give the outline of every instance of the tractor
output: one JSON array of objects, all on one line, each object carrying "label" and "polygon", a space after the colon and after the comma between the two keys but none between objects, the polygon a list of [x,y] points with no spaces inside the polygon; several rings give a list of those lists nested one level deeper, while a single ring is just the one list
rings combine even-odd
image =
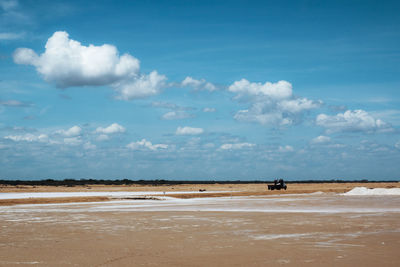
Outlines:
[{"label": "tractor", "polygon": [[283,179],[278,179],[280,180],[275,179],[273,185],[268,185],[268,190],[278,190],[285,189],[285,190],[287,189],[287,185],[285,183]]}]

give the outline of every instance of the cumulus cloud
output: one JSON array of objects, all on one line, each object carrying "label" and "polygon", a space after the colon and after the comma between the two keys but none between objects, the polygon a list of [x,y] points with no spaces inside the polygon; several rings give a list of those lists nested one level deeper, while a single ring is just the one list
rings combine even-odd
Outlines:
[{"label": "cumulus cloud", "polygon": [[48,142],[49,138],[48,135],[44,134],[36,135],[29,133],[22,135],[10,135],[3,137],[6,139],[8,139],[17,142],[23,141],[30,142]]},{"label": "cumulus cloud", "polygon": [[121,94],[117,98],[125,100],[130,100],[139,98],[143,98],[155,95],[157,95],[165,85],[167,80],[166,76],[158,74],[156,70],[147,75],[143,75],[136,79],[125,81],[120,82],[114,85],[115,89]]},{"label": "cumulus cloud", "polygon": [[126,131],[125,127],[122,126],[117,123],[114,123],[104,128],[103,127],[99,127],[96,129],[96,133],[109,134],[122,133]]},{"label": "cumulus cloud", "polygon": [[288,145],[284,146],[279,146],[279,147],[278,151],[281,152],[285,153],[286,152],[290,152],[294,151],[294,148],[292,146]]},{"label": "cumulus cloud", "polygon": [[86,150],[93,150],[97,148],[96,145],[93,144],[89,141],[87,142],[83,145],[83,148]]},{"label": "cumulus cloud", "polygon": [[203,112],[210,113],[214,112],[217,110],[215,108],[211,108],[207,107],[203,109]]},{"label": "cumulus cloud", "polygon": [[234,116],[237,121],[250,122],[256,122],[265,125],[273,125],[271,126],[280,125],[287,125],[292,124],[292,118],[284,116],[283,112],[282,112],[277,109],[275,109],[273,104],[266,102],[257,102],[252,104],[252,106],[248,109],[243,110],[239,110]]},{"label": "cumulus cloud", "polygon": [[394,131],[390,124],[386,123],[380,119],[376,119],[367,112],[363,110],[348,110],[343,113],[331,116],[324,114],[319,114],[316,119],[316,124],[325,128],[328,133],[341,132],[389,132]]},{"label": "cumulus cloud", "polygon": [[160,119],[167,120],[176,120],[190,118],[194,116],[186,111],[190,110],[194,110],[193,109],[192,107],[185,107],[177,105],[173,103],[165,102],[152,102],[151,105],[152,107],[161,108],[165,109],[170,110],[162,115]]},{"label": "cumulus cloud", "polygon": [[304,98],[296,98],[298,99],[285,100],[278,102],[277,105],[279,109],[285,112],[298,113],[299,113],[305,110],[309,110],[317,108],[321,105],[321,101],[314,101]]},{"label": "cumulus cloud", "polygon": [[250,148],[255,146],[255,144],[249,143],[245,142],[247,143],[227,143],[220,146],[220,149],[225,150],[234,150],[246,148]]},{"label": "cumulus cloud", "polygon": [[321,136],[323,135],[319,136],[311,140],[311,143],[316,144],[318,144],[327,143],[331,141],[331,138],[327,136]]},{"label": "cumulus cloud", "polygon": [[34,65],[38,64],[40,58],[39,57],[32,49],[26,48],[17,48],[13,55],[14,62],[18,64],[30,65]]},{"label": "cumulus cloud", "polygon": [[239,121],[261,123],[259,124],[274,126],[282,126],[294,124],[300,120],[304,112],[320,107],[322,103],[321,101],[313,101],[306,98],[300,98],[293,95],[292,85],[286,81],[279,81],[275,83],[268,82],[264,83],[258,83],[250,82],[245,79],[233,83],[228,88],[229,91],[236,94],[235,99],[249,102],[251,104],[248,109],[240,110],[234,115],[234,118]]},{"label": "cumulus cloud", "polygon": [[263,84],[261,83],[252,83],[245,79],[239,80],[241,81],[236,81],[231,85],[227,88],[231,92],[239,94],[237,97],[241,97],[246,95],[255,96],[266,96],[273,99],[286,99],[292,96],[292,86],[290,82],[284,81],[279,81],[276,83],[267,82]]},{"label": "cumulus cloud", "polygon": [[161,149],[167,149],[169,145],[165,144],[154,144],[154,145],[149,141],[145,140],[147,139],[142,139],[141,141],[133,142],[128,144],[126,147],[130,149],[135,150],[148,149],[153,151]]},{"label": "cumulus cloud", "polygon": [[59,31],[53,34],[48,40],[45,46],[45,52],[38,56],[32,49],[26,48],[18,48],[14,53],[14,61],[18,64],[26,64],[35,66],[38,72],[43,75],[46,81],[54,82],[59,87],[64,88],[73,86],[96,85],[106,85],[117,81],[129,75],[138,75],[139,69],[139,60],[127,54],[119,56],[117,49],[111,45],[105,44],[101,46],[93,46],[95,45],[83,46],[80,42],[70,39],[67,32]]},{"label": "cumulus cloud", "polygon": [[201,128],[197,128],[185,126],[186,127],[178,127],[176,131],[176,135],[198,135],[203,133],[204,131],[205,130]]},{"label": "cumulus cloud", "polygon": [[388,121],[393,125],[400,125],[400,110],[398,109],[389,109],[385,110],[382,110],[370,112],[370,115],[376,118],[380,118],[381,120]]},{"label": "cumulus cloud", "polygon": [[75,40],[70,39],[68,33],[63,31],[57,31],[48,40],[45,46],[45,52],[39,55],[29,48],[19,48],[15,50],[13,57],[15,63],[20,64],[33,65],[46,81],[56,84],[57,87],[62,88],[77,86],[96,86],[109,85],[119,94],[118,99],[128,100],[146,97],[157,94],[165,84],[166,77],[154,71],[147,75],[140,73],[140,64],[139,60],[129,54],[120,55],[116,47],[112,45],[106,44],[99,46],[92,45],[86,46]]},{"label": "cumulus cloud", "polygon": [[81,127],[77,126],[74,126],[66,130],[59,130],[55,132],[58,134],[60,134],[66,137],[72,137],[80,135],[82,131]]},{"label": "cumulus cloud", "polygon": [[218,89],[215,85],[203,79],[199,80],[195,79],[191,77],[187,76],[181,83],[181,86],[184,87],[189,87],[195,90],[201,90],[214,91]]},{"label": "cumulus cloud", "polygon": [[171,111],[166,113],[161,116],[162,119],[167,120],[176,120],[190,118],[194,116],[182,110],[178,110],[176,111]]},{"label": "cumulus cloud", "polygon": [[76,128],[75,126],[67,130],[56,131],[56,134],[60,134],[64,137],[58,138],[55,136],[50,136],[46,134],[36,134],[29,133],[22,135],[10,135],[3,137],[5,139],[11,140],[15,142],[37,142],[51,144],[53,145],[58,144],[58,145],[62,144],[74,146],[79,145],[83,142],[79,135],[81,130],[80,127]]},{"label": "cumulus cloud", "polygon": [[78,137],[67,137],[69,138],[65,138],[63,139],[64,143],[64,144],[68,145],[77,146],[75,145],[80,145],[82,142],[82,140]]},{"label": "cumulus cloud", "polygon": [[101,142],[102,141],[106,141],[110,139],[108,135],[104,134],[99,135],[96,139],[96,140]]}]

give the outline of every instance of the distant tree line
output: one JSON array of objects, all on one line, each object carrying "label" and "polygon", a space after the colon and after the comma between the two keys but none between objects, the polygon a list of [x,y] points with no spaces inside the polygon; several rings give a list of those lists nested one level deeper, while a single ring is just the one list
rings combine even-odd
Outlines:
[{"label": "distant tree line", "polygon": [[[76,186],[99,185],[151,185],[149,186],[168,185],[197,184],[255,184],[272,183],[274,180],[166,180],[162,179],[150,180],[142,180],[120,179],[113,180],[109,179],[67,179],[61,180],[45,179],[43,180],[0,180],[0,185],[5,185],[18,186],[22,185],[37,186]],[[352,180],[332,179],[330,180],[295,180],[287,181],[285,182],[293,184],[298,183],[367,183],[390,182],[399,182],[395,180],[386,180],[378,181],[374,180],[370,181],[366,179],[358,180]]]}]

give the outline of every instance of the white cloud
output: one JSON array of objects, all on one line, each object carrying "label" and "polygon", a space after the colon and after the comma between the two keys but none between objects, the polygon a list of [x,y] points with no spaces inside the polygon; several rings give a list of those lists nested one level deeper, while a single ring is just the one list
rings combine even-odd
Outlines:
[{"label": "white cloud", "polygon": [[181,86],[184,87],[190,87],[194,89],[195,90],[201,90],[214,91],[218,89],[215,85],[203,79],[199,80],[197,80],[191,77],[187,76],[181,83]]},{"label": "white cloud", "polygon": [[162,115],[160,119],[167,120],[176,120],[190,118],[194,116],[186,111],[190,110],[194,110],[193,109],[192,107],[186,107],[180,106],[176,104],[168,102],[152,102],[151,105],[153,107],[166,109],[170,110]]},{"label": "white cloud", "polygon": [[82,131],[81,127],[77,126],[74,126],[72,127],[67,130],[59,130],[55,132],[57,133],[67,137],[72,137],[80,135]]},{"label": "white cloud", "polygon": [[389,122],[393,125],[400,125],[400,110],[396,109],[390,109],[388,110],[382,110],[370,112],[371,116],[376,117],[374,118],[379,118],[385,121]]},{"label": "white cloud", "polygon": [[108,135],[104,134],[99,135],[96,139],[98,141],[106,141],[110,139]]},{"label": "white cloud", "polygon": [[193,117],[192,115],[186,112],[181,110],[176,110],[178,111],[171,111],[164,114],[163,114],[161,118],[165,120],[176,120],[189,118]]},{"label": "white cloud", "polygon": [[214,112],[217,110],[215,108],[211,108],[207,107],[203,109],[203,112],[209,113]]},{"label": "white cloud", "polygon": [[317,137],[313,139],[312,139],[311,143],[316,144],[318,144],[327,143],[331,141],[331,138],[327,136],[319,136]]},{"label": "white cloud", "polygon": [[29,48],[19,48],[15,50],[13,57],[15,63],[20,64],[33,65],[46,81],[56,84],[57,87],[62,88],[77,86],[101,86],[106,85],[111,86],[118,94],[117,99],[129,100],[151,96],[159,93],[161,89],[165,86],[166,76],[161,75],[154,71],[147,75],[140,73],[140,64],[139,60],[129,54],[120,55],[116,47],[112,45],[106,44],[99,46],[92,45],[86,46],[77,41],[70,39],[68,33],[63,31],[57,31],[48,40],[45,46],[45,52],[39,55]]},{"label": "white cloud", "polygon": [[48,40],[45,46],[45,52],[38,56],[33,50],[26,48],[19,48],[14,53],[14,61],[19,64],[27,64],[35,66],[38,72],[43,75],[46,81],[53,82],[59,87],[64,88],[73,86],[96,85],[107,85],[117,81],[128,76],[134,76],[138,75],[139,69],[139,60],[128,54],[120,56],[115,46],[105,44],[101,46],[93,46],[95,45],[83,46],[80,42],[70,39],[67,32],[59,31],[53,34]]},{"label": "white cloud", "polygon": [[312,109],[318,108],[323,103],[320,101],[313,101],[306,98],[298,98],[293,95],[292,86],[288,81],[279,81],[276,83],[267,82],[263,84],[261,83],[252,83],[245,79],[235,82],[227,88],[228,90],[236,94],[235,98],[244,100],[251,103],[251,105],[248,109],[240,110],[234,115],[234,118],[239,121],[261,123],[259,124],[274,126],[281,126],[290,125],[299,121],[305,112]]},{"label": "white cloud", "polygon": [[286,99],[292,96],[292,86],[290,82],[284,81],[279,81],[276,83],[267,82],[263,84],[261,83],[252,83],[245,79],[239,80],[241,81],[236,81],[231,85],[227,88],[230,92],[237,93],[239,97],[244,95],[259,96],[266,96],[273,99]]},{"label": "white cloud", "polygon": [[83,142],[82,141],[79,137],[68,137],[70,138],[65,138],[63,139],[64,143],[64,144],[68,145],[72,145],[74,146],[79,145]]},{"label": "white cloud", "polygon": [[133,142],[127,145],[126,147],[133,150],[147,149],[155,151],[155,150],[162,149],[167,149],[168,147],[168,145],[164,144],[154,144],[154,145],[149,141],[145,140],[147,139],[142,139],[141,141]]},{"label": "white cloud", "polygon": [[0,99],[0,106],[17,107],[26,107],[31,106],[31,104],[23,102],[16,100],[11,100],[1,101]]},{"label": "white cloud", "polygon": [[97,133],[107,134],[122,133],[126,131],[125,127],[122,126],[116,123],[114,123],[105,128],[101,127],[98,127],[96,130]]},{"label": "white cloud", "polygon": [[0,40],[14,40],[23,38],[24,34],[20,33],[14,33],[6,32],[2,32],[4,33],[0,33]]},{"label": "white cloud", "polygon": [[322,104],[321,100],[316,102],[305,98],[296,98],[298,99],[284,100],[282,101],[277,103],[277,105],[280,110],[289,112],[294,113],[299,113],[303,111],[317,108]]},{"label": "white cloud", "polygon": [[8,139],[17,142],[23,141],[30,142],[48,142],[49,138],[48,135],[45,134],[35,135],[28,133],[29,134],[19,135],[10,135],[3,137],[6,139]]},{"label": "white cloud", "polygon": [[324,114],[319,114],[316,120],[316,124],[325,128],[328,133],[339,132],[390,132],[394,129],[388,124],[379,119],[376,119],[367,112],[363,110],[348,110],[343,113],[331,116]]},{"label": "white cloud", "polygon": [[394,147],[395,145],[395,148],[400,149],[400,141],[396,142],[398,143],[395,143]]},{"label": "white cloud", "polygon": [[246,148],[250,148],[255,146],[255,144],[249,143],[229,143],[221,145],[220,149],[225,150],[233,150]]},{"label": "white cloud", "polygon": [[204,131],[204,129],[200,128],[196,128],[190,127],[184,126],[186,127],[178,127],[176,131],[176,135],[198,135],[203,133]]},{"label": "white cloud", "polygon": [[279,146],[279,152],[290,152],[294,151],[294,148],[291,146],[287,145],[285,146]]},{"label": "white cloud", "polygon": [[14,62],[18,64],[31,65],[37,65],[40,59],[38,55],[31,49],[27,48],[19,48],[14,52],[13,56]]},{"label": "white cloud", "polygon": [[157,71],[153,71],[148,75],[142,75],[138,78],[133,80],[123,81],[114,85],[114,87],[120,94],[117,98],[125,100],[130,100],[139,98],[143,98],[155,95],[157,95],[165,85],[166,80],[167,80],[166,76],[158,74]]},{"label": "white cloud", "polygon": [[234,116],[235,119],[239,121],[250,122],[256,122],[265,125],[282,125],[291,124],[292,122],[290,118],[284,118],[283,113],[278,110],[271,107],[269,103],[255,102],[249,109],[243,110],[239,110]]},{"label": "white cloud", "polygon": [[87,150],[92,150],[97,148],[96,145],[92,144],[89,140],[89,142],[86,142],[83,146],[84,149]]}]

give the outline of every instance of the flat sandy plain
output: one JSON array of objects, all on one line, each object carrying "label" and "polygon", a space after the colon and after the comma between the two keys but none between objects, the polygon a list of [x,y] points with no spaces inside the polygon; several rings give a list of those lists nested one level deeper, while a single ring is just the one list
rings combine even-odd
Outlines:
[{"label": "flat sandy plain", "polygon": [[[351,195],[345,193],[356,187],[393,189],[400,188],[400,183],[327,184],[288,184],[288,190],[268,192],[265,184],[249,184],[149,186],[96,186],[74,187],[18,187],[1,186],[0,194],[0,266],[36,265],[41,266],[280,266],[400,266],[400,195],[375,194],[371,195]],[[30,196],[34,193],[60,192],[59,197],[33,197],[14,199],[2,197],[15,192]],[[110,195],[87,196],[87,192],[115,192]],[[81,192],[82,196],[66,197],[60,193],[72,193]],[[197,193],[200,189],[206,189],[205,193]]]}]

